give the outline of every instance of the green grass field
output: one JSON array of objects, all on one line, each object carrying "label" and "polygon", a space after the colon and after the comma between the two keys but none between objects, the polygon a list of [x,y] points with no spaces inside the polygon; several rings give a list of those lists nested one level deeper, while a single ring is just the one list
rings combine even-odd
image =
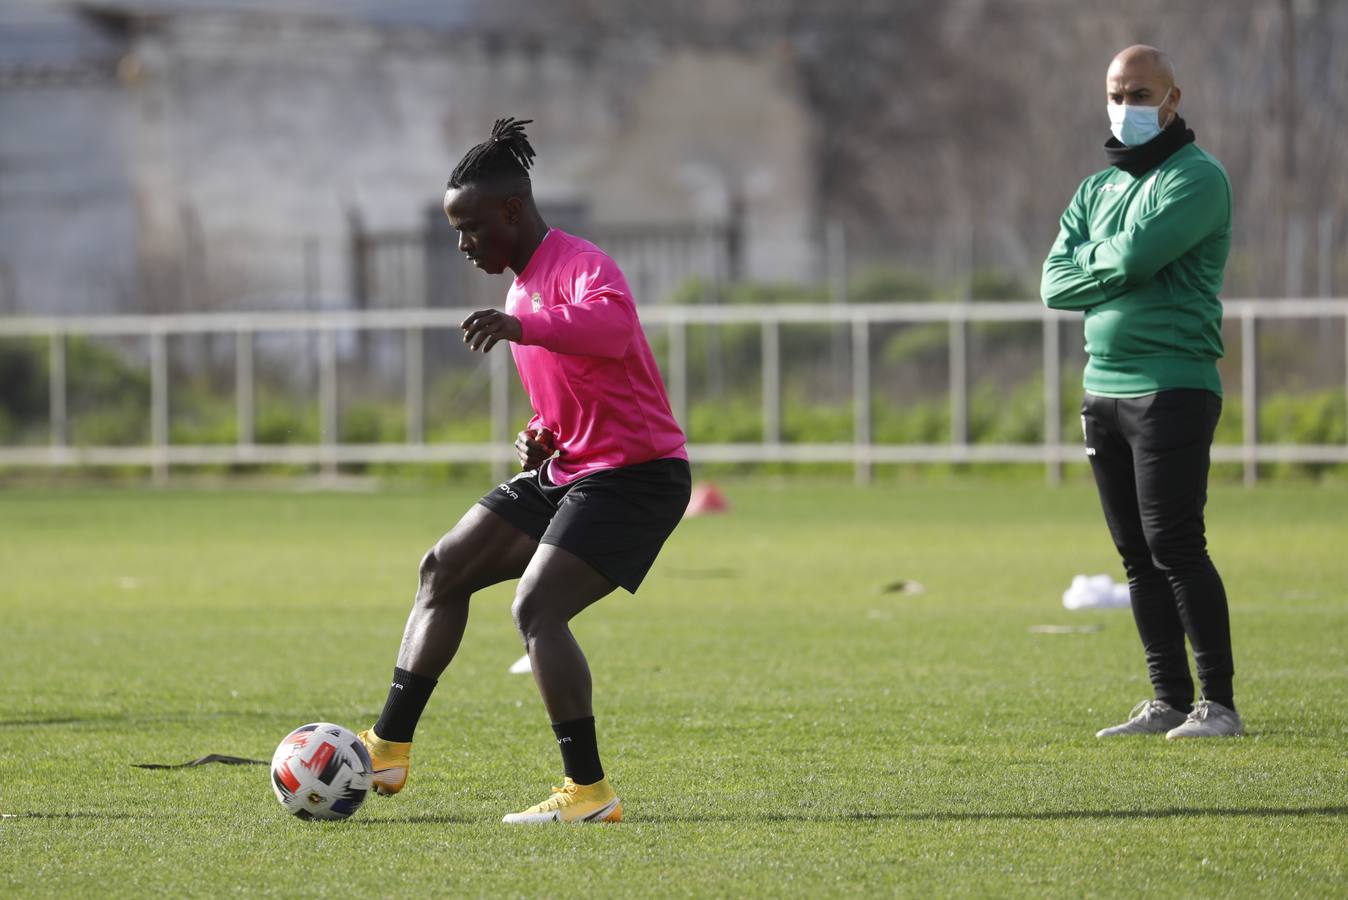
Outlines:
[{"label": "green grass field", "polygon": [[[576,621],[594,671],[601,748],[628,815],[618,827],[506,829],[499,816],[538,800],[560,776],[556,749],[531,679],[506,673],[521,651],[510,621],[508,585],[480,595],[459,657],[444,678],[419,731],[411,785],[397,798],[373,798],[347,823],[305,823],[285,815],[272,796],[265,767],[132,768],[133,762],[180,762],[211,752],[266,758],[291,727],[318,718],[365,728],[381,706],[421,553],[477,494],[462,489],[355,493],[27,489],[0,493],[0,813],[0,895],[555,896],[738,895],[991,895],[1348,896],[1348,489],[1317,487],[1219,488],[1209,503],[1209,537],[1232,598],[1238,700],[1251,734],[1243,739],[1170,745],[1159,738],[1100,743],[1092,735],[1149,694],[1136,633],[1127,611],[1064,612],[1059,597],[1074,573],[1120,572],[1090,487],[959,482],[858,488],[843,483],[729,484],[733,514],[684,523],[639,596],[613,595]],[[1039,624],[1101,626],[1093,633],[1032,634]],[[899,578],[922,582],[920,596],[881,590]]]}]

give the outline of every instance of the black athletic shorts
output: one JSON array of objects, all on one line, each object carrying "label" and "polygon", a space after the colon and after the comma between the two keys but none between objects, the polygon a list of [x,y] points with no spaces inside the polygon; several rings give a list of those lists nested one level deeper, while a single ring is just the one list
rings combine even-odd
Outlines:
[{"label": "black athletic shorts", "polygon": [[686,512],[691,490],[691,471],[687,460],[669,458],[596,472],[559,487],[548,480],[546,469],[522,472],[484,496],[479,502],[540,542],[564,548],[628,591],[635,593],[667,539]]}]

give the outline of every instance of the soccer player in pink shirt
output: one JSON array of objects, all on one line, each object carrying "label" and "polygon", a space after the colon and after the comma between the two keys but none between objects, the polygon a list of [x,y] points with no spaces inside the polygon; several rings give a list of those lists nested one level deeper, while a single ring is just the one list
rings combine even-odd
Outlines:
[{"label": "soccer player in pink shirt", "polygon": [[691,480],[684,434],[675,420],[624,275],[596,245],[547,226],[534,203],[528,171],[535,155],[520,120],[497,120],[489,140],[472,148],[453,171],[444,200],[445,213],[459,235],[458,248],[477,268],[494,275],[508,268],[516,275],[503,310],[476,311],[461,324],[469,351],[490,352],[500,341],[508,342],[535,413],[514,444],[524,471],[489,492],[422,558],[418,591],[406,626],[386,704],[378,721],[361,736],[373,759],[377,791],[396,794],[407,782],[413,733],[436,682],[454,656],[464,632],[471,594],[494,583],[519,578],[512,611],[562,754],[564,785],[531,809],[504,816],[504,823],[619,821],[623,808],[603,772],[597,747],[588,664],[568,625],[573,617],[620,586],[634,593],[688,506]]}]

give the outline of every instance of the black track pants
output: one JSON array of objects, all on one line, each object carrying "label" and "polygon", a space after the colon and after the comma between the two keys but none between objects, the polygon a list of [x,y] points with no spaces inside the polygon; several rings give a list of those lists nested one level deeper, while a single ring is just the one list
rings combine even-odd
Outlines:
[{"label": "black track pants", "polygon": [[1231,706],[1233,669],[1227,600],[1223,583],[1207,552],[1203,518],[1213,435],[1221,412],[1222,398],[1208,390],[1166,390],[1140,398],[1116,399],[1086,394],[1082,410],[1084,437],[1106,520],[1129,577],[1131,603],[1156,697],[1186,708],[1194,696],[1185,649],[1186,634],[1191,645],[1204,697]]}]

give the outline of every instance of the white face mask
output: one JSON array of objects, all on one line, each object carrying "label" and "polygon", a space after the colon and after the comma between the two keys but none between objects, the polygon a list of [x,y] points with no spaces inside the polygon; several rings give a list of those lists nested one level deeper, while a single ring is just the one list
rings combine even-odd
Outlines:
[{"label": "white face mask", "polygon": [[1159,117],[1160,111],[1167,101],[1171,91],[1168,89],[1159,106],[1145,106],[1109,104],[1107,110],[1111,125],[1111,130],[1115,138],[1127,146],[1137,146],[1148,142],[1160,134],[1163,129]]}]

